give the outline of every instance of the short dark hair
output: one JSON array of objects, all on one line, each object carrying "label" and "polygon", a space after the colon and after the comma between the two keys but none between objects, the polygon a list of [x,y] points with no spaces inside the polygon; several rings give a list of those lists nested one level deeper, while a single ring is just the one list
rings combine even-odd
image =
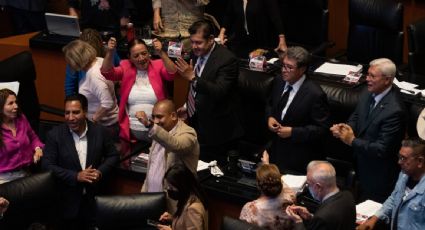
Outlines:
[{"label": "short dark hair", "polygon": [[131,53],[131,49],[136,45],[141,44],[145,46],[148,51],[149,51],[147,45],[144,40],[137,38],[135,38],[128,42],[127,48],[127,52],[129,56]]},{"label": "short dark hair", "polygon": [[420,156],[425,157],[425,141],[419,138],[413,138],[411,139],[406,139],[402,141],[402,147],[408,147],[412,148],[414,156]]},{"label": "short dark hair", "polygon": [[207,207],[205,196],[199,182],[193,173],[182,163],[176,163],[170,167],[167,171],[164,176],[168,183],[177,188],[180,193],[184,196],[178,201],[177,206],[177,210],[174,216],[180,216],[191,194],[192,194],[199,198],[203,205]]},{"label": "short dark hair", "polygon": [[83,111],[87,112],[88,110],[88,101],[86,97],[84,95],[80,94],[74,94],[66,96],[65,101],[64,99],[64,104],[65,104],[70,101],[79,101],[82,107]]},{"label": "short dark hair", "polygon": [[308,51],[302,47],[298,46],[293,46],[295,47],[290,47],[288,48],[286,53],[286,57],[290,59],[294,59],[297,63],[297,66],[298,68],[303,67],[308,67],[310,60],[310,55]]},{"label": "short dark hair", "polygon": [[209,22],[205,20],[200,20],[193,23],[188,30],[189,34],[192,35],[199,33],[202,33],[202,37],[205,39],[209,39],[212,35],[214,38],[214,31],[213,27],[210,22]]}]

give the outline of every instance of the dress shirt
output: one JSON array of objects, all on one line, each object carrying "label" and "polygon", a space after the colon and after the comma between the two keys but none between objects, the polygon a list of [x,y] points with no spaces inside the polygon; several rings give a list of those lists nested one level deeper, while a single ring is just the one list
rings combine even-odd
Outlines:
[{"label": "dress shirt", "polygon": [[[166,163],[165,148],[161,144],[154,140],[152,142],[152,149],[149,155],[149,162],[148,160],[149,168],[148,166],[149,171],[147,172],[146,177],[145,183],[147,183],[147,192],[161,192],[164,190],[163,185],[163,179],[165,174],[166,168]],[[155,129],[159,127],[155,124],[150,131],[150,135],[155,132]],[[174,134],[176,127],[169,131],[170,134]]]},{"label": "dress shirt", "polygon": [[16,170],[29,165],[33,162],[33,156],[35,152],[35,147],[44,147],[44,145],[39,139],[35,133],[32,129],[28,121],[25,116],[22,114],[15,119],[16,135],[14,137],[11,130],[2,126],[1,125],[0,130],[2,133],[2,137],[4,146],[0,148],[0,173]]},{"label": "dress shirt", "polygon": [[[200,77],[207,62],[210,55],[214,49],[216,45],[214,41],[213,45],[210,50],[207,54],[203,56],[202,66],[200,68],[198,73],[194,73],[199,75],[196,76],[199,77]],[[200,63],[200,57],[198,57],[197,62],[195,66],[194,71],[197,69],[199,68],[197,67]]]},{"label": "dress shirt", "polygon": [[379,105],[379,103],[382,99],[384,97],[388,94],[392,87],[393,86],[390,86],[381,93],[373,96],[375,100],[375,103],[373,107],[374,109],[378,103]]},{"label": "dress shirt", "polygon": [[71,130],[70,131],[72,135],[74,142],[75,147],[77,152],[81,167],[83,170],[86,169],[87,149],[87,132],[88,128],[87,123],[86,123],[84,132],[79,136],[79,135]]},{"label": "dress shirt", "polygon": [[[299,80],[292,85],[292,91],[290,92],[288,100],[284,108],[283,109],[281,116],[281,121],[285,117],[287,110],[292,102],[293,99],[297,93],[299,89],[304,81],[306,77],[304,74]],[[282,94],[287,90],[289,83],[286,83],[285,86],[285,88]]]}]

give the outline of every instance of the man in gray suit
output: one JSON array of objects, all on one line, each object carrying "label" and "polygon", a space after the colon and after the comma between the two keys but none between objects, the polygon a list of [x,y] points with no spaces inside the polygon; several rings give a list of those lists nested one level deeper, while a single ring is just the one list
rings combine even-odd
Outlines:
[{"label": "man in gray suit", "polygon": [[385,58],[381,58],[371,61],[366,80],[368,92],[366,92],[360,97],[358,105],[346,124],[342,123],[333,125],[330,129],[335,137],[339,139],[346,144],[352,146],[354,155],[357,162],[357,172],[360,184],[360,199],[371,199],[382,203],[389,196],[396,181],[399,170],[397,163],[397,154],[404,135],[406,120],[406,115],[403,103],[400,98],[398,89],[392,84],[396,71],[396,65],[390,60]]}]

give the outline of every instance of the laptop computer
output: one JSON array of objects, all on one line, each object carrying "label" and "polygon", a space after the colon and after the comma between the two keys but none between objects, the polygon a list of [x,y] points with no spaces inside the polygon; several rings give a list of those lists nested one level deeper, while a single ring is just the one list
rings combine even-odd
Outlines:
[{"label": "laptop computer", "polygon": [[49,34],[53,34],[65,36],[78,37],[80,36],[80,32],[79,21],[77,17],[76,16],[72,16],[59,14],[49,13],[45,13],[45,17],[48,31]]}]

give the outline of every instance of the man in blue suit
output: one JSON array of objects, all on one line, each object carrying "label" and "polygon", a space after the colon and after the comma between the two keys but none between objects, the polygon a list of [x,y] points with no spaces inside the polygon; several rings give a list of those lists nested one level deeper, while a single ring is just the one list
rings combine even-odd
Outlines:
[{"label": "man in blue suit", "polygon": [[99,182],[104,179],[118,161],[119,157],[112,140],[107,133],[104,127],[94,124],[86,119],[87,105],[87,99],[81,94],[67,96],[65,100],[65,123],[54,128],[48,133],[44,150],[44,157],[42,164],[45,169],[52,171],[58,181],[59,192],[58,192],[60,209],[62,216],[60,225],[60,229],[86,229],[90,227],[91,219],[93,216],[93,203]]},{"label": "man in blue suit", "polygon": [[397,154],[404,135],[406,122],[406,114],[403,103],[399,95],[399,89],[392,85],[396,70],[396,65],[390,60],[385,58],[381,58],[371,61],[367,76],[367,91],[360,97],[358,105],[346,124],[336,124],[331,127],[332,134],[346,144],[352,146],[354,155],[357,162],[357,172],[360,185],[360,200],[371,199],[382,203],[390,194],[396,181],[399,170],[397,163]]}]

